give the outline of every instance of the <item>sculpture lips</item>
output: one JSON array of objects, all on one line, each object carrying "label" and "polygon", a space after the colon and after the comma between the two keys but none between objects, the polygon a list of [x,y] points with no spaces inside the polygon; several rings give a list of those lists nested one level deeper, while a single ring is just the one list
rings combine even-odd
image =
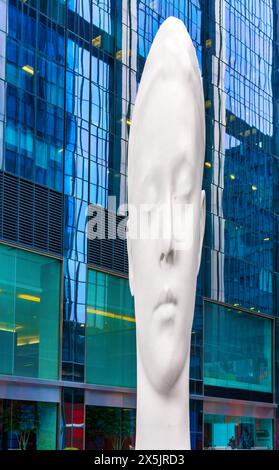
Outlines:
[{"label": "sculpture lips", "polygon": [[171,304],[176,305],[177,303],[177,301],[174,295],[170,289],[166,290],[168,291],[165,290],[161,293],[157,304],[156,305],[155,310],[161,306],[167,304]]}]

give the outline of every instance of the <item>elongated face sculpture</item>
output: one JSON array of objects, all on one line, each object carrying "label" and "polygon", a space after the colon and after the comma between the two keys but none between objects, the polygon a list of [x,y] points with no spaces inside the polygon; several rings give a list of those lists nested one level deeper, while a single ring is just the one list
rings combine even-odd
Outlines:
[{"label": "elongated face sculpture", "polygon": [[154,40],[146,62],[133,112],[129,142],[128,165],[128,200],[130,207],[128,227],[129,278],[131,291],[134,296],[137,327],[137,348],[138,360],[149,383],[159,394],[168,394],[179,378],[189,355],[197,275],[199,268],[205,220],[205,199],[202,187],[205,141],[204,106],[202,82],[195,50],[186,28],[180,20],[170,17],[161,26]]}]

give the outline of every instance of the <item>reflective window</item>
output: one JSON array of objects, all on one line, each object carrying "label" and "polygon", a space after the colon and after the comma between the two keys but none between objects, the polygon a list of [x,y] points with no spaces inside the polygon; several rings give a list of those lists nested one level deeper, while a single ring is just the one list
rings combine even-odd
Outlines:
[{"label": "reflective window", "polygon": [[57,403],[52,403],[25,401],[4,400],[0,400],[0,420],[2,425],[0,431],[0,450],[56,450]]},{"label": "reflective window", "polygon": [[15,248],[0,244],[0,358],[0,371],[4,374],[52,379],[58,379],[59,311],[60,262],[51,258]]},{"label": "reflective window", "polygon": [[204,381],[205,385],[217,386],[243,389],[255,391],[272,392],[272,321],[254,314],[245,313],[242,311],[217,305],[209,302],[204,302]]},{"label": "reflective window", "polygon": [[251,417],[240,416],[206,415],[204,415],[204,446],[205,448],[225,450],[230,449],[236,449],[247,450],[251,449],[260,450],[267,450],[273,449],[273,424],[271,419],[263,419]]},{"label": "reflective window", "polygon": [[86,431],[85,446],[86,450],[132,450],[135,446],[135,432],[136,410],[133,409],[121,408],[86,406]]},{"label": "reflective window", "polygon": [[82,450],[84,445],[84,424],[85,426],[84,417],[84,390],[76,388],[67,388],[62,388],[62,394],[61,431],[60,435],[61,441],[61,448],[65,450]]},{"label": "reflective window", "polygon": [[203,435],[202,437],[203,415],[203,404],[202,400],[194,400],[190,399],[190,428],[191,450],[202,450],[202,441]]},{"label": "reflective window", "polygon": [[87,382],[90,383],[114,386],[135,387],[136,383],[136,353],[135,324],[133,300],[130,293],[128,280],[98,271],[92,270],[88,270],[88,292],[87,315],[86,338],[86,360]]},{"label": "reflective window", "polygon": [[[8,10],[9,28],[9,33],[6,38],[6,112],[7,116],[5,146],[5,153],[1,169],[54,189],[62,191],[62,183],[63,151],[64,131],[64,52],[65,48],[62,28],[34,10],[31,2],[18,2],[18,8],[10,1]],[[36,7],[58,21],[62,21],[64,6],[62,0],[51,1],[36,2]],[[24,7],[20,3],[27,3]]]},{"label": "reflective window", "polygon": [[273,71],[274,65],[274,51],[273,42],[277,42],[277,19],[272,2],[257,0],[251,1],[235,0],[223,2],[216,17],[216,2],[203,2],[204,9],[202,29],[205,40],[202,71],[205,95],[206,129],[206,164],[204,170],[204,185],[207,196],[207,215],[205,245],[206,276],[203,287],[211,299],[250,308],[274,315],[278,313],[276,290],[277,278],[274,260],[277,256],[278,239],[277,222],[278,148],[277,129],[278,115],[275,104],[278,99],[278,88]]}]

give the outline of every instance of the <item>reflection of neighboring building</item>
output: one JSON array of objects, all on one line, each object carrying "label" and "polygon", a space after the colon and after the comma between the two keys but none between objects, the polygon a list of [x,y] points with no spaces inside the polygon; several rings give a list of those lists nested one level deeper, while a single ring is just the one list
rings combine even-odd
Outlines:
[{"label": "reflection of neighboring building", "polygon": [[223,206],[224,216],[226,220],[224,226],[224,243],[225,251],[228,255],[224,265],[225,275],[225,294],[226,302],[233,304],[238,304],[273,315],[273,294],[272,290],[273,274],[273,225],[272,200],[273,190],[271,157],[259,150],[234,139],[236,145],[226,151],[225,168],[225,173],[227,181],[223,193]]},{"label": "reflection of neighboring building", "polygon": [[203,293],[204,297],[204,446],[211,448],[272,448],[274,444],[273,437],[273,426],[276,414],[274,387],[273,315],[277,315],[276,308],[276,267],[273,262],[277,244],[275,229],[276,221],[274,198],[276,175],[276,148],[273,143],[275,125],[273,113],[273,84],[272,80],[273,54],[273,12],[271,7],[261,2],[254,2],[253,11],[246,1],[212,2],[205,14],[216,18],[217,24],[204,22],[207,52],[203,58],[203,66],[207,115],[207,146],[204,183],[207,190],[208,215],[204,251]]},{"label": "reflection of neighboring building", "polygon": [[[0,156],[0,449],[17,448],[38,449],[70,448],[89,449],[127,449],[134,446],[136,397],[135,324],[133,301],[129,292],[126,246],[122,239],[89,241],[85,237],[86,209],[88,202],[103,207],[110,213],[108,196],[116,196],[117,205],[127,201],[127,144],[137,87],[151,43],[161,22],[170,15],[178,16],[186,24],[195,45],[204,83],[207,136],[204,178],[207,200],[206,232],[197,291],[191,351],[190,392],[191,440],[193,448],[271,448],[275,446],[276,410],[274,331],[277,312],[277,210],[278,177],[276,72],[278,64],[276,12],[277,2],[254,1],[238,0],[137,1],[53,0],[47,2],[1,0],[0,27],[1,47],[0,94],[0,128],[2,137]],[[112,234],[108,218],[103,222],[106,235]],[[28,442],[23,440],[23,430],[30,430]]]}]

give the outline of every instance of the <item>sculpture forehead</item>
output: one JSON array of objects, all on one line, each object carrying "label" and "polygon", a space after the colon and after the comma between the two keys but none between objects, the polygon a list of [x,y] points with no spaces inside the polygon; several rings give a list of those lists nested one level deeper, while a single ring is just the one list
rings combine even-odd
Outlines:
[{"label": "sculpture forehead", "polygon": [[154,40],[145,65],[133,113],[129,142],[128,182],[129,186],[134,185],[136,181],[140,182],[140,173],[148,171],[154,165],[167,165],[175,167],[178,160],[185,159],[185,163],[189,170],[196,168],[196,172],[202,172],[204,152],[204,109],[202,83],[195,50],[186,28],[181,21],[171,17],[166,20],[160,28]]},{"label": "sculpture forehead", "polygon": [[[167,75],[172,76],[178,73],[181,73],[193,75],[199,74],[200,76],[198,63],[194,47],[188,32],[183,22],[173,17],[169,17],[160,27],[154,39],[146,61],[142,79],[147,74],[159,70],[165,70]],[[170,69],[170,65],[175,65],[175,70]]]},{"label": "sculpture forehead", "polygon": [[195,164],[198,156],[196,152],[201,153],[199,119],[193,94],[187,92],[187,88],[179,80],[174,79],[162,81],[153,82],[148,89],[148,93],[143,96],[137,107],[138,112],[133,123],[133,136],[130,137],[130,148],[129,163],[140,166],[143,159],[146,165],[151,165],[158,160],[161,165],[165,164],[172,166],[176,164],[178,159],[182,158],[191,164]]}]

